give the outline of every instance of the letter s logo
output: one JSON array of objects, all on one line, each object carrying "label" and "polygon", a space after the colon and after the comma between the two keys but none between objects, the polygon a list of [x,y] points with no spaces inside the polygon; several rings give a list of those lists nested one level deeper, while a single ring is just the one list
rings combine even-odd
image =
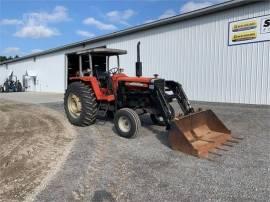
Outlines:
[{"label": "letter s logo", "polygon": [[270,19],[266,19],[264,22],[264,26],[263,24],[264,27],[269,27],[270,25]]}]

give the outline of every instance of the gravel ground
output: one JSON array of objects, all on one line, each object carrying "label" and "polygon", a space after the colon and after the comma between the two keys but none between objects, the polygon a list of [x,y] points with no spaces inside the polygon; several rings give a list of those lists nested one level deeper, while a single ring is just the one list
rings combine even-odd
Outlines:
[{"label": "gravel ground", "polygon": [[[100,121],[95,125],[81,128],[77,127],[75,129],[78,133],[72,149],[61,169],[43,190],[36,196],[36,201],[205,201],[209,200],[218,201],[269,201],[270,185],[270,107],[257,107],[237,105],[208,104],[202,103],[201,107],[213,109],[231,130],[234,136],[243,138],[240,143],[225,151],[221,152],[222,156],[211,156],[212,161],[197,158],[172,150],[168,147],[167,134],[163,127],[153,126],[148,117],[142,117],[143,127],[139,136],[134,139],[125,139],[116,135],[111,121]],[[62,103],[51,103],[46,106],[63,113]]]},{"label": "gravel ground", "polygon": [[14,92],[10,93],[0,93],[0,99],[10,100],[21,103],[37,104],[44,103],[53,103],[63,101],[63,93],[55,93],[37,92]]},{"label": "gravel ground", "polygon": [[50,180],[49,179],[52,173],[57,171],[58,164],[65,160],[63,157],[67,156],[68,149],[72,147],[71,143],[74,138],[75,132],[70,125],[65,120],[62,114],[54,110],[36,105],[32,105],[0,100],[0,186],[0,201],[22,201],[28,197],[30,198],[38,191],[38,187]]}]

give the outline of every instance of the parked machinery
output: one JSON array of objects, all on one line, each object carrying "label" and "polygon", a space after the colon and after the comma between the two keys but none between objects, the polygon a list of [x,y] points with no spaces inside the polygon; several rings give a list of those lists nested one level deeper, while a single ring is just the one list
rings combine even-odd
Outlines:
[{"label": "parked machinery", "polygon": [[[202,110],[196,111],[191,105],[182,87],[182,85],[175,81],[158,78],[158,74],[153,77],[142,77],[142,64],[140,60],[140,41],[137,45],[136,77],[130,77],[123,73],[123,69],[120,68],[119,55],[126,54],[125,50],[101,48],[90,49],[76,53],[78,56],[79,65],[73,71],[73,75],[69,75],[68,86],[65,94],[64,103],[65,110],[67,117],[72,124],[79,126],[87,126],[94,123],[97,116],[101,116],[105,117],[109,113],[114,115],[114,122],[115,128],[118,134],[123,137],[130,138],[138,134],[141,124],[139,115],[148,113],[154,123],[165,126],[169,133],[169,141],[171,148],[177,150],[193,155],[201,157],[207,156],[209,151],[214,149],[220,145],[231,139],[231,132],[226,127],[211,110]],[[117,67],[109,68],[109,58],[116,55],[117,61]],[[174,100],[178,104],[181,114],[176,114],[171,104]],[[82,58],[88,57],[87,63],[89,63],[88,67],[84,68]],[[102,57],[106,58],[106,61],[99,59]],[[99,55],[99,58],[93,58]],[[102,61],[97,63],[96,61]]]},{"label": "parked machinery", "polygon": [[1,89],[2,92],[22,92],[23,90],[23,88],[21,82],[16,78],[18,77],[13,74],[13,71],[8,78],[6,80],[3,85]]}]

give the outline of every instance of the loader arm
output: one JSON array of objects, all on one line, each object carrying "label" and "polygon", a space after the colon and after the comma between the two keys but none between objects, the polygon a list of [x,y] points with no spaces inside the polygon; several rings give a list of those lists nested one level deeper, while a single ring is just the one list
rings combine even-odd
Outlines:
[{"label": "loader arm", "polygon": [[[171,122],[174,118],[170,109],[169,102],[172,102],[173,99],[176,99],[180,107],[184,114],[185,115],[187,115],[194,112],[194,110],[191,105],[181,85],[181,84],[178,83],[174,81],[165,81],[161,79],[157,79],[159,80],[154,80],[153,99],[155,102],[158,109],[159,109],[162,116],[166,125],[166,129],[170,129]],[[173,93],[171,94],[167,94],[166,91],[170,91]]]},{"label": "loader arm", "polygon": [[154,99],[158,108],[160,111],[164,121],[167,130],[170,129],[170,120],[174,119],[173,118],[172,116],[172,112],[170,110],[169,104],[166,99],[165,96],[164,92],[157,86],[155,86],[154,91]]},{"label": "loader arm", "polygon": [[166,81],[165,85],[168,89],[166,90],[171,91],[174,93],[171,95],[167,95],[166,93],[166,96],[171,98],[175,98],[180,106],[181,110],[183,111],[184,115],[187,115],[194,112],[194,108],[191,105],[182,87],[182,85],[177,82],[173,81]]}]

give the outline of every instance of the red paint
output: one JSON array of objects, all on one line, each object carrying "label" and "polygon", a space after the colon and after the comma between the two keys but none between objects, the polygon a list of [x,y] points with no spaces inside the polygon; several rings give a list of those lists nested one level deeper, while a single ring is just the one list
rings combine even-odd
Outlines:
[{"label": "red paint", "polygon": [[[89,76],[85,76],[81,77],[70,77],[70,80],[73,81],[82,81],[92,87],[93,90],[96,96],[97,100],[102,101],[106,101],[110,102],[115,100],[115,98],[114,94],[107,89],[105,88],[100,88],[99,81],[95,78],[97,77]],[[149,84],[152,78],[140,77],[129,77],[126,75],[122,73],[118,73],[120,74],[115,74],[111,77],[112,79],[113,87],[113,91],[116,92],[118,87],[118,82],[120,81],[135,82],[140,83]],[[142,88],[146,88],[144,87],[129,86],[129,88],[135,89]]]}]

